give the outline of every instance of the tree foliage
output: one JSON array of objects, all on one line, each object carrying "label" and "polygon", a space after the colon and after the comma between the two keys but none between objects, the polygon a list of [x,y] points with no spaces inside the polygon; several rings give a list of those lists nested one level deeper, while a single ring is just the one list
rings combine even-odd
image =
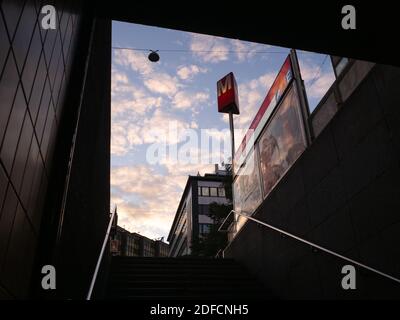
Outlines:
[{"label": "tree foliage", "polygon": [[199,256],[213,257],[217,254],[220,249],[224,249],[227,245],[227,237],[226,233],[220,232],[219,233],[218,229],[221,224],[232,209],[232,205],[227,205],[215,203],[211,203],[208,216],[212,219],[214,223],[210,227],[209,233],[203,237],[199,237],[192,241],[192,255]]}]

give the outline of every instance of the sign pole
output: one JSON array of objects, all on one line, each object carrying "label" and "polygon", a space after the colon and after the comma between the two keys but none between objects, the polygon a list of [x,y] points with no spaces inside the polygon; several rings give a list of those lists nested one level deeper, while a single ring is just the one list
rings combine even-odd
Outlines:
[{"label": "sign pole", "polygon": [[[233,184],[234,172],[234,161],[235,149],[234,132],[233,113],[231,112],[229,112],[229,122],[230,126],[231,142],[231,163],[232,161],[231,167],[232,183],[231,188],[232,202],[232,207],[234,210],[234,188]],[[235,213],[234,218],[233,226],[234,228],[234,232],[236,232],[236,223],[237,223],[236,219],[238,218]]]},{"label": "sign pole", "polygon": [[230,126],[231,142],[231,152],[232,170],[232,175],[233,173],[233,167],[234,161],[235,149],[234,132],[233,115],[233,113],[231,112],[229,112],[229,122]]},{"label": "sign pole", "polygon": [[[235,145],[234,136],[234,131],[233,114],[240,114],[239,108],[238,91],[237,84],[233,73],[231,72],[217,82],[218,112],[223,113],[229,113],[229,120],[231,140],[231,160],[232,188],[231,192],[232,200],[232,207],[234,204],[234,192],[233,188],[234,168]],[[236,230],[236,216],[234,219],[233,226]]]},{"label": "sign pole", "polygon": [[[232,197],[232,209],[234,209],[234,202],[235,197],[233,191],[234,193],[233,186],[233,182],[234,170],[233,165],[234,161],[233,160],[235,156],[235,136],[233,124],[233,114],[231,110],[229,113],[229,126],[231,133],[231,150],[232,164],[231,168],[232,176],[232,189],[231,193]],[[236,219],[237,219],[236,215],[237,214],[233,215],[233,228],[235,229],[234,232],[236,232]]]}]

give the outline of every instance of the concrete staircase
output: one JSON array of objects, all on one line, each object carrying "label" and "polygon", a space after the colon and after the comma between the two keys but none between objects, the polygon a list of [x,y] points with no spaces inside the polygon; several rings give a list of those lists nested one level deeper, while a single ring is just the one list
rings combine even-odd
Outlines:
[{"label": "concrete staircase", "polygon": [[257,300],[270,298],[265,288],[240,265],[232,259],[189,258],[113,257],[110,270],[106,298],[111,299],[158,300],[187,300],[202,299]]}]

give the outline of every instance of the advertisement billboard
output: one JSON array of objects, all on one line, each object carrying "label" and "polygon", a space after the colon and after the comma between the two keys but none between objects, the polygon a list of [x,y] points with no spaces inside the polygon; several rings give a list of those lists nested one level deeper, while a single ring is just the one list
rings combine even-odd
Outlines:
[{"label": "advertisement billboard", "polygon": [[[287,58],[251,125],[235,157],[235,174],[233,186],[234,194],[234,208],[236,212],[251,216],[258,208],[265,198],[303,152],[307,145],[305,126],[302,115],[300,98],[294,79],[290,57]],[[237,225],[231,236],[234,237],[247,220],[243,217],[236,215]]]},{"label": "advertisement billboard", "polygon": [[[234,191],[234,210],[239,213],[250,215],[256,210],[261,203],[262,199],[261,183],[260,179],[259,170],[257,165],[258,161],[257,157],[257,153],[252,150],[249,154],[248,158],[245,164],[239,172],[235,180],[233,185]],[[238,231],[242,225],[245,221],[245,218],[241,218],[239,215],[238,220],[237,227]]]},{"label": "advertisement billboard", "polygon": [[262,130],[268,121],[275,108],[279,103],[280,99],[291,82],[293,78],[292,64],[291,63],[290,56],[288,56],[281,68],[276,78],[252,122],[235,155],[234,165],[236,174],[245,159],[251,148],[253,149],[254,141],[256,141]]},{"label": "advertisement billboard", "polygon": [[296,160],[306,147],[306,142],[300,108],[300,104],[296,88],[293,84],[285,96],[272,117],[270,122],[261,135],[257,145],[260,157],[260,169],[261,173],[264,199],[280,179]]}]

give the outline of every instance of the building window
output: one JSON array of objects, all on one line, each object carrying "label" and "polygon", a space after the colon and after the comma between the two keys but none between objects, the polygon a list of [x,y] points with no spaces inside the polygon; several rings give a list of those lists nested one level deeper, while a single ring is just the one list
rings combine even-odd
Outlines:
[{"label": "building window", "polygon": [[199,205],[199,214],[202,215],[209,215],[209,206],[207,205]]},{"label": "building window", "polygon": [[218,195],[217,188],[213,187],[211,187],[210,190],[210,196],[213,197],[218,197]]},{"label": "building window", "polygon": [[201,235],[205,235],[209,233],[211,228],[211,224],[199,224],[199,234]]},{"label": "building window", "polygon": [[139,256],[140,254],[140,245],[138,241],[135,241],[134,244],[134,251],[133,255],[135,256]]},{"label": "building window", "polygon": [[336,66],[335,69],[337,76],[339,76],[345,68],[347,65],[349,61],[348,58],[342,58]]},{"label": "building window", "polygon": [[334,68],[336,76],[337,77],[341,76],[340,75],[348,64],[349,63],[349,59],[345,57],[331,56],[332,64]]},{"label": "building window", "polygon": [[148,241],[146,241],[144,247],[144,256],[154,256],[155,254],[155,249],[152,242]]},{"label": "building window", "polygon": [[198,195],[201,196],[202,195],[201,188],[202,187],[198,187]]},{"label": "building window", "polygon": [[226,197],[225,193],[225,189],[220,187],[219,189],[218,187],[218,193],[219,197]]},{"label": "building window", "polygon": [[202,195],[208,197],[209,195],[209,188],[207,187],[202,187]]}]

